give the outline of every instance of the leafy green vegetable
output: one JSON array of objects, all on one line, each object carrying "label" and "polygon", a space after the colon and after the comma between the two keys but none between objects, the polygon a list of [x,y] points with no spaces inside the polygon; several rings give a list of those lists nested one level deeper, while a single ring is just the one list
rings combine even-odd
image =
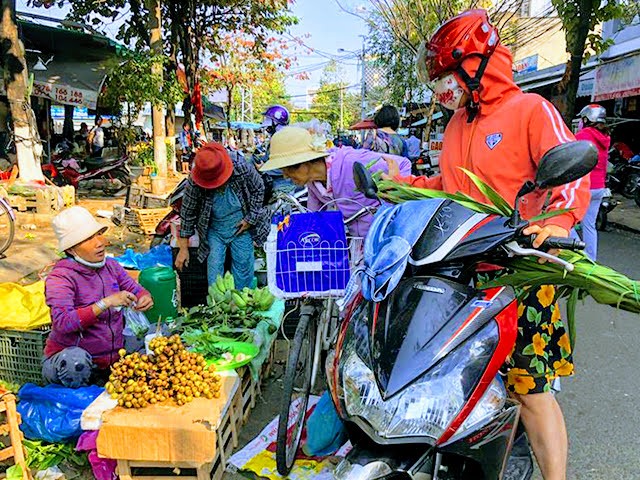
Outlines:
[{"label": "leafy green vegetable", "polygon": [[76,451],[73,444],[56,443],[52,444],[40,441],[29,440],[25,439],[23,443],[27,453],[27,466],[33,470],[45,470],[51,467],[56,466],[65,461],[78,467],[86,467],[89,465],[86,453]]}]

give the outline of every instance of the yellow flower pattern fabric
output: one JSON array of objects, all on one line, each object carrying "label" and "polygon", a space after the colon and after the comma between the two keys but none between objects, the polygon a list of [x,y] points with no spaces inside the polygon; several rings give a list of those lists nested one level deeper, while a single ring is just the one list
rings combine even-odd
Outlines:
[{"label": "yellow flower pattern fabric", "polygon": [[518,333],[514,350],[503,369],[506,379],[507,388],[514,393],[523,395],[550,391],[553,380],[559,376],[568,376],[574,374],[574,368],[569,337],[561,317],[560,309],[556,301],[556,289],[552,286],[543,286],[538,288],[517,292],[522,300],[518,306]]}]

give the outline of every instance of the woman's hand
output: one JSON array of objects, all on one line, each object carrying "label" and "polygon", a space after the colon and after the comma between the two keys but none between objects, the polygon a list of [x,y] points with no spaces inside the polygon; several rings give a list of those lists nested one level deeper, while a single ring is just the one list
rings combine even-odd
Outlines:
[{"label": "woman's hand", "polygon": [[243,233],[251,228],[251,224],[246,220],[244,219],[238,223],[236,227],[237,229],[235,235],[239,235]]},{"label": "woman's hand", "polygon": [[[545,226],[531,225],[522,231],[524,235],[537,235],[532,246],[537,249],[544,243],[544,241],[550,237],[557,237],[566,238],[569,236],[569,232],[565,228],[555,225],[550,224]],[[553,255],[557,255],[560,250],[554,249],[547,252]],[[547,259],[540,258],[539,263],[545,263]]]},{"label": "woman's hand", "polygon": [[143,312],[148,310],[152,308],[154,304],[154,302],[151,296],[152,295],[146,294],[139,298],[138,299],[136,303],[135,310]]},{"label": "woman's hand", "polygon": [[175,266],[178,271],[182,271],[183,267],[187,266],[188,268],[190,255],[189,253],[189,249],[181,247],[176,255],[176,259],[174,263]]},{"label": "woman's hand", "polygon": [[391,157],[386,155],[382,155],[382,158],[386,161],[388,168],[388,173],[382,173],[382,179],[387,180],[394,180],[396,176],[400,174],[399,166],[396,160]]},{"label": "woman's hand", "polygon": [[133,293],[126,291],[120,291],[103,299],[104,302],[108,309],[109,308],[118,307],[122,306],[127,307],[131,306],[137,299]]}]

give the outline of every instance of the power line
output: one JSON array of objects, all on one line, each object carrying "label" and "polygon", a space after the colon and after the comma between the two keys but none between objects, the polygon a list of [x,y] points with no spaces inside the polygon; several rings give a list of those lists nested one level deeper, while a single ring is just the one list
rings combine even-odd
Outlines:
[{"label": "power line", "polygon": [[[346,90],[354,88],[360,88],[361,85],[357,84],[356,84],[348,86],[335,88],[334,89],[317,91],[312,94],[313,95],[328,93],[330,93],[342,90]],[[306,97],[310,95],[308,92],[307,94],[293,95],[282,95],[278,98],[299,98]]]}]

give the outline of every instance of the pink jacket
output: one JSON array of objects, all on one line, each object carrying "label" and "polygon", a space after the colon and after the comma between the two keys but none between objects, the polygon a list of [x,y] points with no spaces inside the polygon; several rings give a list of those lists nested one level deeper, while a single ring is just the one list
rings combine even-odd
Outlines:
[{"label": "pink jacket", "polygon": [[598,151],[598,162],[596,166],[592,171],[590,175],[591,189],[600,189],[605,188],[606,184],[607,165],[608,159],[608,153],[610,146],[611,139],[609,135],[593,127],[585,127],[576,134],[576,140],[584,140],[592,142]]}]

